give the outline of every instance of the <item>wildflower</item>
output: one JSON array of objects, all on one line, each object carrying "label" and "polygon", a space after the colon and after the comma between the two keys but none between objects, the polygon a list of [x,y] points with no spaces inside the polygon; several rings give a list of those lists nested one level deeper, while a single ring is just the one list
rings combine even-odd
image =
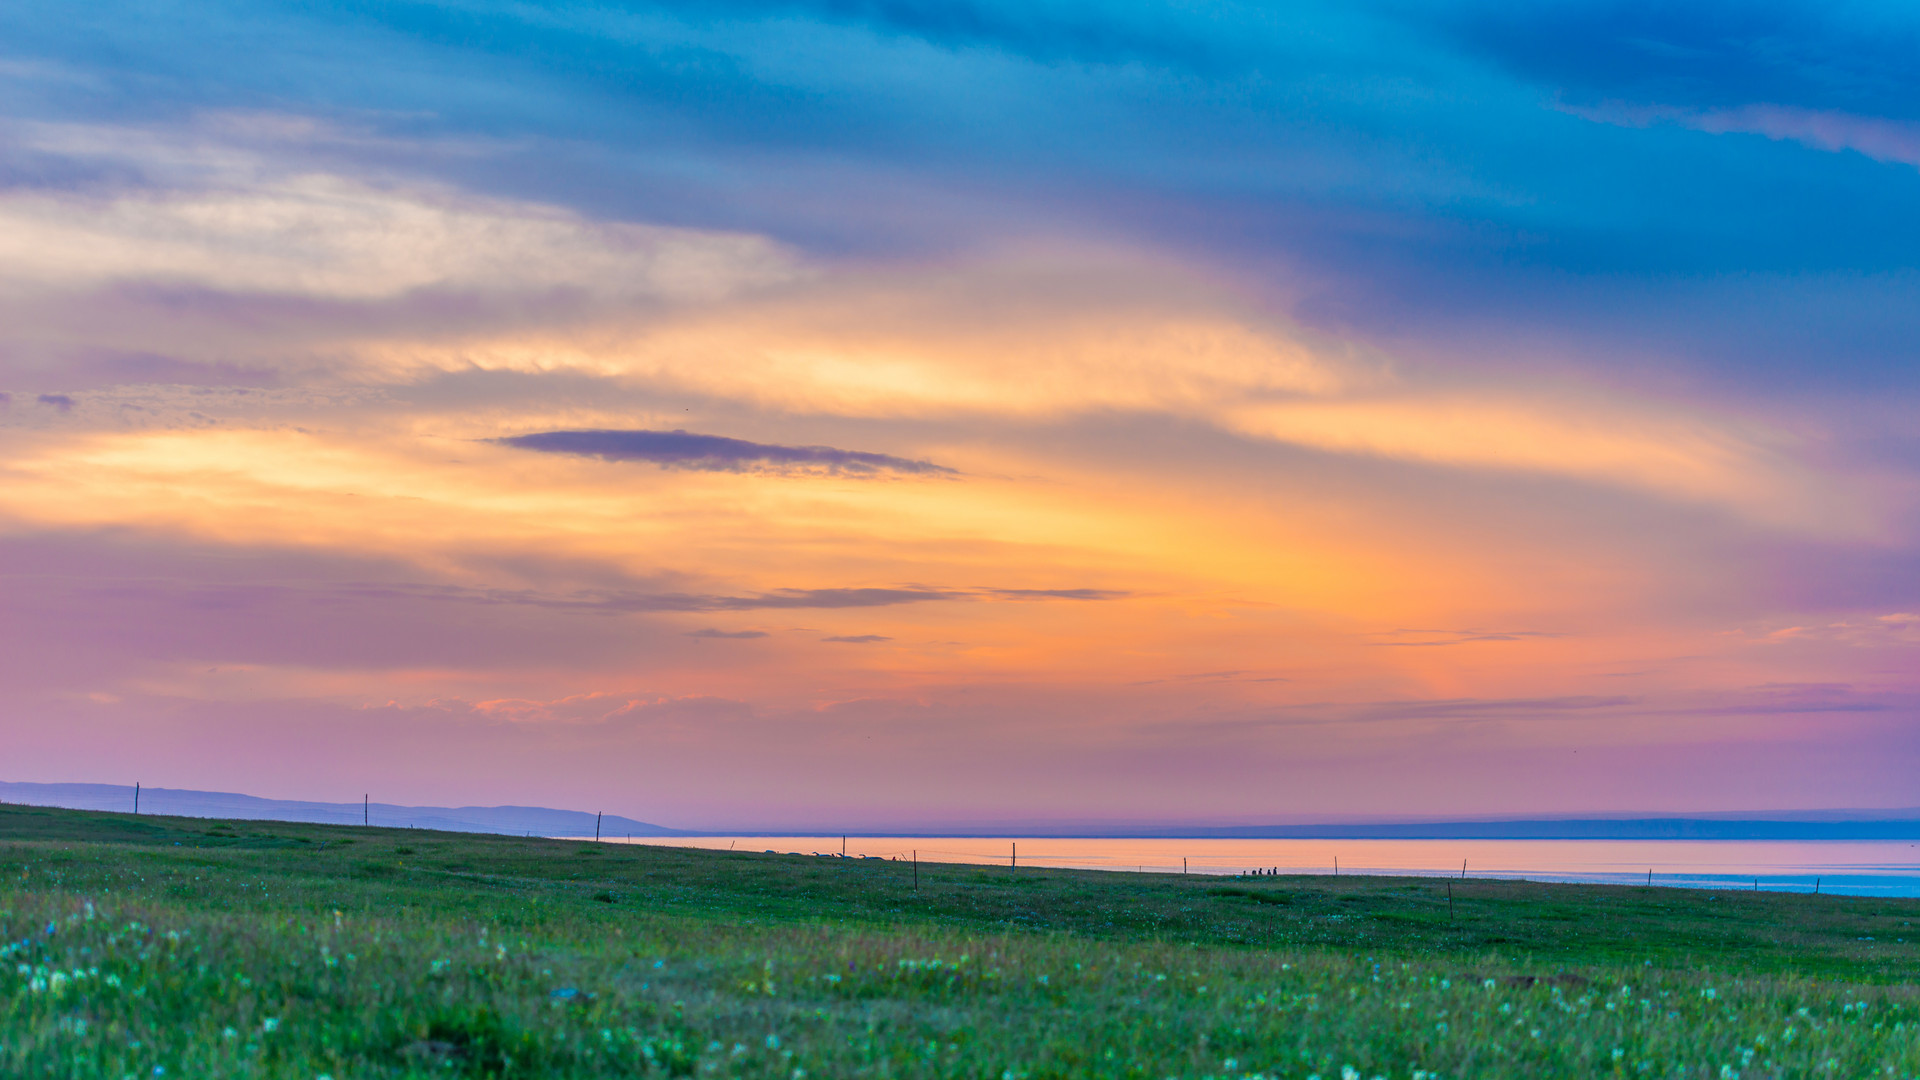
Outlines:
[{"label": "wildflower", "polygon": [[1341,1080],[1361,1080],[1361,1075],[1357,1069],[1350,1065],[1343,1064],[1341,1070]]},{"label": "wildflower", "polygon": [[1491,978],[1487,978],[1483,984],[1484,988],[1488,990],[1493,990],[1496,985],[1496,981]]},{"label": "wildflower", "polygon": [[777,1050],[780,1046],[780,1040],[777,1034],[771,1033],[765,1038],[765,1045],[768,1050]]},{"label": "wildflower", "polygon": [[1717,998],[1717,992],[1715,988],[1707,987],[1701,991],[1701,996],[1709,1000],[1713,1000]]},{"label": "wildflower", "polygon": [[265,1033],[272,1033],[278,1030],[280,1023],[280,1019],[273,1017],[268,1017],[263,1020],[262,1028]]}]

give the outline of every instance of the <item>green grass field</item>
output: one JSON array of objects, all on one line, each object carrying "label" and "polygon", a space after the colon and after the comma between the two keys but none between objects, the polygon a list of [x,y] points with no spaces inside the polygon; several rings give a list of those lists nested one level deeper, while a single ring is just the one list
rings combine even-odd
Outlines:
[{"label": "green grass field", "polygon": [[0,806],[0,1074],[9,1077],[600,1077],[1243,1077],[1920,1077],[1920,901],[1464,880],[1401,878],[1214,878],[921,864],[917,891],[908,864],[327,826],[142,817]]}]

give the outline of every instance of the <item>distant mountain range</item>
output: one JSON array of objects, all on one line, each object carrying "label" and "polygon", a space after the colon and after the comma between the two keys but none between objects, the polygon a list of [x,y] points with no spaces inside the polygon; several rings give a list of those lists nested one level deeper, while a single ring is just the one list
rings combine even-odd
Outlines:
[{"label": "distant mountain range", "polygon": [[[1636,816],[1213,826],[1109,825],[1085,821],[1067,829],[1039,821],[1011,828],[1006,823],[966,829],[924,828],[908,831],[915,836],[983,836],[1274,839],[1703,840],[1820,841],[1920,841],[1920,807],[1889,810],[1837,810],[1677,816]],[[139,812],[189,817],[350,824],[541,836],[591,836],[596,829],[594,813],[527,806],[435,807],[277,800],[232,793],[144,787],[140,793]],[[125,812],[133,810],[134,788],[125,785],[0,782],[0,802]],[[797,833],[789,829],[708,831],[676,829],[608,814],[600,820],[601,835],[611,838],[719,835],[893,835],[875,830],[828,829]]]},{"label": "distant mountain range", "polygon": [[[276,800],[231,793],[144,787],[139,792],[139,813],[234,820],[267,820],[402,827],[450,831],[553,836],[592,836],[595,831],[595,813],[524,806],[466,807],[456,808]],[[0,783],[0,802],[76,809],[127,812],[134,810],[134,787],[119,785],[67,783]],[[598,824],[605,837],[687,835],[680,831],[615,815],[605,815]]]}]

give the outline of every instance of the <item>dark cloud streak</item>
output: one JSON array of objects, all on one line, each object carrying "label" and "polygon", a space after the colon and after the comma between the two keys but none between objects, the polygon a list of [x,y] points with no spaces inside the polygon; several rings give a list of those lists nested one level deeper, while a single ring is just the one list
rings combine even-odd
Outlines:
[{"label": "dark cloud streak", "polygon": [[915,475],[954,475],[956,471],[936,464],[878,453],[846,450],[825,446],[791,446],[758,443],[720,436],[674,431],[596,429],[535,433],[492,440],[498,444],[539,452],[594,457],[613,462],[646,462],[670,468],[734,472],[769,471],[823,471],[837,475],[870,475],[886,472]]}]

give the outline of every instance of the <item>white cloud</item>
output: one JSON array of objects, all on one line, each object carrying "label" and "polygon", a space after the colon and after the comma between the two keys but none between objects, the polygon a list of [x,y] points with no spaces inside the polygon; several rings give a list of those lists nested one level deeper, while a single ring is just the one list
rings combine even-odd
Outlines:
[{"label": "white cloud", "polygon": [[116,140],[97,129],[38,129],[15,142],[77,159],[118,156],[160,183],[105,192],[0,188],[0,278],[14,291],[76,290],[129,282],[182,284],[241,294],[275,294],[335,300],[377,300],[425,289],[520,294],[570,290],[597,296],[706,301],[752,286],[789,279],[799,271],[795,258],[763,236],[597,221],[549,205],[479,196],[416,180],[381,182],[318,171],[278,172],[242,145],[137,132]]}]

